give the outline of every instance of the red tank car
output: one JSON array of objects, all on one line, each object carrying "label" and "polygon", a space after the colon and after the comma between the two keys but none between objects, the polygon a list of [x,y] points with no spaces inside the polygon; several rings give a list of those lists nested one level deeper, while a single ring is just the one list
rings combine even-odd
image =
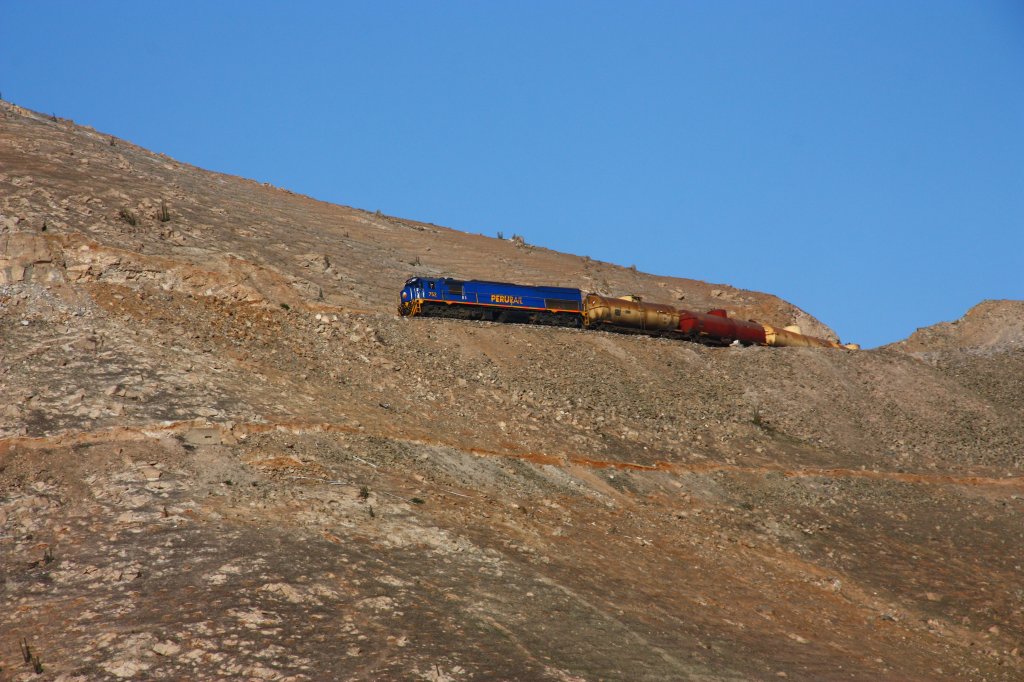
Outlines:
[{"label": "red tank car", "polygon": [[763,346],[766,342],[765,327],[755,322],[744,321],[728,318],[725,310],[716,309],[703,313],[698,313],[686,310],[679,310],[680,317],[678,331],[688,337],[706,343],[727,345],[737,340],[746,345],[755,344]]}]

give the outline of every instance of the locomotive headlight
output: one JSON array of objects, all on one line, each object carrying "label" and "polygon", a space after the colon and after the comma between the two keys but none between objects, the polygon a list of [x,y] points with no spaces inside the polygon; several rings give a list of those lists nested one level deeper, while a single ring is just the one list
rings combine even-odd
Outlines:
[{"label": "locomotive headlight", "polygon": [[408,293],[404,291],[401,294],[402,299],[404,299],[408,298]]}]

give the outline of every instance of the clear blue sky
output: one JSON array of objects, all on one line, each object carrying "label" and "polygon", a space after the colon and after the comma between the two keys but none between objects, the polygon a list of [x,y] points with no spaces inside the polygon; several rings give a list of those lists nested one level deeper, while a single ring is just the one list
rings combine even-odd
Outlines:
[{"label": "clear blue sky", "polygon": [[953,319],[984,298],[1024,298],[1024,2],[1007,1],[609,2],[592,1],[474,2],[63,2],[0,0],[0,92],[5,100],[83,123],[192,164],[271,183],[322,199],[490,235],[520,233],[528,242],[646,270],[771,292],[793,302],[834,327],[844,339],[872,346],[904,337],[920,326]]}]

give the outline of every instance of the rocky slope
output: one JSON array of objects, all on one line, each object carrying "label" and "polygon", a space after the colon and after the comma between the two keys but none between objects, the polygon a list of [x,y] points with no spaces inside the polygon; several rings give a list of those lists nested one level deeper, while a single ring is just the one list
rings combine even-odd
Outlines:
[{"label": "rocky slope", "polygon": [[83,127],[0,104],[0,679],[548,679],[552,680],[773,679],[1020,679],[1024,633],[1024,421],[1017,387],[1024,378],[1019,302],[985,303],[950,332],[941,326],[876,352],[701,347],[669,340],[524,326],[397,318],[396,291],[409,274],[438,274],[569,285],[610,294],[635,293],[700,309],[723,307],[740,316],[829,336],[828,328],[777,297],[688,280],[656,277],[584,258],[324,203],[245,180],[204,172]]}]

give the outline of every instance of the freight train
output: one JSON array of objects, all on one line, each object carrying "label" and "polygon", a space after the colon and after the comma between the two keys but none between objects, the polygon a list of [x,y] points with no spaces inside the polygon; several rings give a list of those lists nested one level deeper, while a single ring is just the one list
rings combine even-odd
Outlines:
[{"label": "freight train", "polygon": [[402,316],[435,316],[479,320],[565,326],[679,338],[708,345],[723,346],[738,343],[744,345],[791,346],[857,349],[857,344],[842,344],[802,334],[797,327],[780,328],[728,317],[725,310],[717,309],[701,313],[645,301],[635,296],[612,298],[571,288],[525,285],[485,281],[414,277],[407,280],[400,294],[399,311]]}]

